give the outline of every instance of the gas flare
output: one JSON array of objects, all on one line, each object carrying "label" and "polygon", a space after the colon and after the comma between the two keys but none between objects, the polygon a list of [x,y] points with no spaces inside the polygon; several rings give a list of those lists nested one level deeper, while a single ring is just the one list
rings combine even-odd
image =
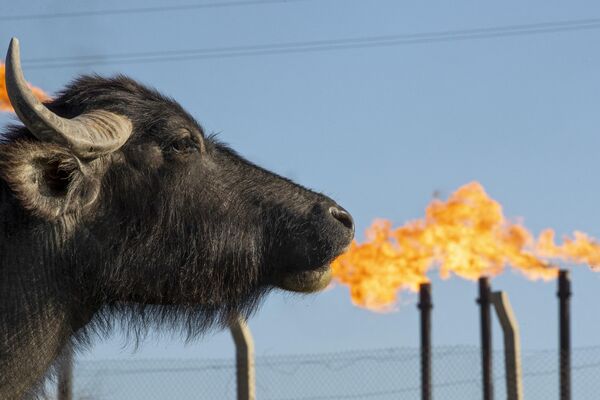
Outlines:
[{"label": "gas flare", "polygon": [[[14,111],[11,104],[6,91],[5,80],[5,65],[0,62],[0,112],[3,111],[12,112]],[[40,89],[36,87],[31,86],[32,89],[36,97],[42,101],[45,101],[49,99],[48,95]]]},{"label": "gas flare", "polygon": [[427,273],[436,268],[442,278],[447,279],[454,275],[466,279],[475,280],[482,276],[493,277],[503,272],[509,265],[529,279],[553,280],[559,272],[552,262],[559,260],[586,264],[600,269],[600,243],[580,232],[575,232],[573,238],[565,238],[562,245],[555,244],[553,230],[544,230],[537,240],[523,225],[506,219],[499,203],[489,197],[480,183],[472,182],[458,189],[447,201],[433,200],[426,209],[424,218],[409,222],[394,230],[390,221],[378,220],[367,230],[367,241],[361,244],[354,242],[348,251],[332,263],[333,274],[337,281],[349,287],[352,300],[355,305],[377,311],[390,311],[396,302],[400,290],[417,291],[419,284],[428,281]]}]

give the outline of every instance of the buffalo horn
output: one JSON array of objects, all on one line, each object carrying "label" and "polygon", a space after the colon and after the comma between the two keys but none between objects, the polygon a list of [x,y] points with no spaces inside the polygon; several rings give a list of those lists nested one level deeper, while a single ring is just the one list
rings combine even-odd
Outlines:
[{"label": "buffalo horn", "polygon": [[119,148],[127,141],[132,131],[132,124],[128,118],[104,110],[94,110],[80,115],[71,119],[61,117],[51,111],[39,100],[35,96],[25,80],[21,67],[19,43],[18,39],[13,38],[10,43],[6,59],[6,69],[5,76],[7,92],[13,108],[20,119],[36,138],[42,141],[54,143],[68,147],[76,155],[84,159],[93,159],[112,152]]}]

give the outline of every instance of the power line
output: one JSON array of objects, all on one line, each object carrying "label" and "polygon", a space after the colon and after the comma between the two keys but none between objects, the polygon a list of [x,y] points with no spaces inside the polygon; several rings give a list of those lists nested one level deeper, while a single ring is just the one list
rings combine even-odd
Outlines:
[{"label": "power line", "polygon": [[305,2],[314,0],[250,0],[246,1],[232,0],[230,1],[224,1],[196,4],[189,4],[166,6],[145,7],[133,8],[98,10],[64,12],[40,14],[32,14],[16,15],[0,16],[0,21],[18,21],[44,19],[49,19],[96,16],[119,15],[141,13],[149,13],[192,10],[203,9],[212,9],[275,4]]},{"label": "power line", "polygon": [[168,50],[130,53],[132,52],[97,55],[34,58],[26,59],[25,62],[32,63],[46,62],[94,60],[110,58],[131,58],[188,54],[193,53],[212,53],[263,50],[273,50],[288,48],[330,45],[367,44],[375,42],[383,42],[401,40],[419,40],[426,39],[461,38],[461,36],[506,33],[518,33],[529,32],[538,33],[540,29],[569,29],[591,27],[596,28],[600,23],[600,18],[596,19],[589,19],[551,22],[532,24],[499,26],[495,27],[458,30],[451,30],[410,34],[401,34],[339,39],[329,40],[320,40],[296,42],[289,42],[260,45],[234,46],[179,50]]},{"label": "power line", "polygon": [[500,26],[485,28],[454,30],[409,34],[387,35],[327,40],[276,43],[260,45],[215,47],[208,48],[154,51],[130,53],[121,53],[58,57],[34,58],[23,60],[29,69],[56,68],[97,65],[140,63],[150,63],[170,61],[179,61],[267,55],[330,51],[363,48],[383,47],[443,42],[447,42],[552,33],[600,29],[600,18],[593,19],[547,22],[543,23]]}]

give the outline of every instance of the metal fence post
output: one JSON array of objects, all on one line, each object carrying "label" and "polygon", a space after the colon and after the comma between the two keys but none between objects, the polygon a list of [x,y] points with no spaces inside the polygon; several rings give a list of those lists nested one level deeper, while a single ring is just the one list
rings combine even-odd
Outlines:
[{"label": "metal fence post", "polygon": [[61,356],[58,373],[57,398],[59,400],[73,400],[72,380],[73,382],[73,360],[74,354],[70,344],[65,347]]},{"label": "metal fence post", "polygon": [[245,321],[241,317],[237,317],[230,325],[230,329],[236,348],[236,364],[237,386],[237,400],[255,400],[255,375],[254,352],[254,342],[250,331]]},{"label": "metal fence post", "polygon": [[521,361],[519,327],[507,294],[501,291],[492,293],[492,301],[497,315],[503,331],[505,361],[506,383],[507,400],[523,400]]}]

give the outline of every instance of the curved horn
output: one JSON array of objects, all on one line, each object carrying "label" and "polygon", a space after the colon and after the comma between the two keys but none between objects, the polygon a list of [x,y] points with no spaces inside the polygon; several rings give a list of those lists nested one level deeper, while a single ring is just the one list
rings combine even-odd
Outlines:
[{"label": "curved horn", "polygon": [[60,117],[51,111],[35,97],[25,79],[21,68],[19,42],[17,38],[12,38],[6,58],[6,68],[5,77],[8,96],[17,115],[34,136],[43,141],[51,142],[66,146],[76,155],[82,158],[95,158],[118,149],[126,142],[132,131],[132,124],[128,118],[104,110],[96,110],[83,114],[71,119]]}]

